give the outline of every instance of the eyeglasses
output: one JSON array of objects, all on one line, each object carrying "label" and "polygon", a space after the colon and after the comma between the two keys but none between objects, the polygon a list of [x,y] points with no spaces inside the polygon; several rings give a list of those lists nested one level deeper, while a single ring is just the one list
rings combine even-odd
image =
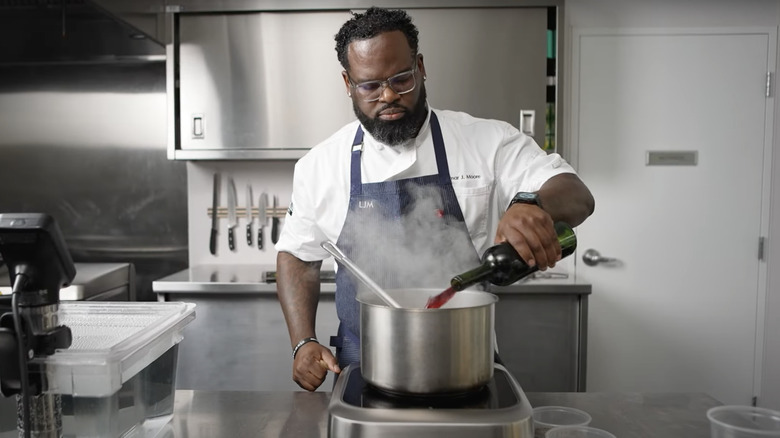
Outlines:
[{"label": "eyeglasses", "polygon": [[362,98],[365,102],[373,102],[379,100],[384,87],[388,87],[398,95],[402,95],[410,92],[414,90],[416,86],[416,80],[415,75],[417,68],[416,62],[414,67],[410,70],[399,73],[388,78],[384,81],[377,80],[361,82],[356,84],[349,78],[350,85],[352,86],[358,96]]}]

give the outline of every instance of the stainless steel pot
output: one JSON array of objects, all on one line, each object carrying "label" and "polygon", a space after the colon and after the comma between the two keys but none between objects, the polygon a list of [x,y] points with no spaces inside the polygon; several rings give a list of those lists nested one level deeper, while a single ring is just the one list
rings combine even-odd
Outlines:
[{"label": "stainless steel pot", "polygon": [[439,309],[424,309],[427,299],[441,291],[433,289],[387,290],[403,307],[399,309],[387,307],[376,295],[367,293],[359,296],[361,312],[361,374],[367,383],[386,391],[402,394],[426,395],[469,392],[481,388],[492,378],[494,367],[494,306],[498,298],[490,293],[468,290],[457,292],[447,305]]}]

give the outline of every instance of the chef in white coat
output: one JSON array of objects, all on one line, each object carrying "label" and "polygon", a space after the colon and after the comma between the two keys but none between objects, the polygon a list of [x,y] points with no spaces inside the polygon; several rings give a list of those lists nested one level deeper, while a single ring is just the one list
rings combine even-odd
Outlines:
[{"label": "chef in white coat", "polygon": [[287,324],[293,353],[293,380],[310,392],[320,386],[329,371],[337,373],[346,365],[360,361],[358,282],[347,269],[337,269],[336,307],[341,326],[330,342],[337,354],[317,339],[315,320],[320,291],[319,272],[322,261],[330,256],[320,245],[325,239],[334,242],[383,288],[418,287],[445,289],[452,276],[476,266],[483,251],[498,242],[508,241],[528,263],[543,269],[554,266],[562,254],[552,223],[562,220],[576,227],[594,211],[594,198],[569,164],[556,153],[548,154],[531,139],[506,122],[476,118],[461,112],[434,109],[428,102],[425,86],[427,77],[422,53],[418,53],[418,31],[405,11],[371,8],[346,22],[336,36],[336,52],[342,65],[345,94],[352,102],[357,118],[311,149],[295,166],[292,199],[277,245],[277,291]]}]

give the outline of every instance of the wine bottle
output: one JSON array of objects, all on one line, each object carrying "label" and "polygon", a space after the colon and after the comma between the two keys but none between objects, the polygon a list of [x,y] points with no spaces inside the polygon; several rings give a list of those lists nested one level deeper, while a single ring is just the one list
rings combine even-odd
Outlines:
[{"label": "wine bottle", "polygon": [[[478,283],[486,281],[498,286],[507,286],[538,270],[538,266],[529,266],[508,242],[503,242],[487,249],[481,258],[481,265],[473,269],[455,276],[451,280],[451,288],[457,292]],[[577,243],[576,236],[570,226],[564,222],[556,222],[554,225],[562,251],[561,258],[565,258],[575,251]]]}]

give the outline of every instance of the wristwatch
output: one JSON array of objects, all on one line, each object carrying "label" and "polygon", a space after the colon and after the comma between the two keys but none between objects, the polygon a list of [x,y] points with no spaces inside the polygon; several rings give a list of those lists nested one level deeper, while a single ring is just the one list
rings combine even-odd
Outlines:
[{"label": "wristwatch", "polygon": [[541,202],[537,193],[531,192],[518,192],[512,199],[508,205],[507,210],[513,205],[517,203],[531,204],[542,208]]}]

